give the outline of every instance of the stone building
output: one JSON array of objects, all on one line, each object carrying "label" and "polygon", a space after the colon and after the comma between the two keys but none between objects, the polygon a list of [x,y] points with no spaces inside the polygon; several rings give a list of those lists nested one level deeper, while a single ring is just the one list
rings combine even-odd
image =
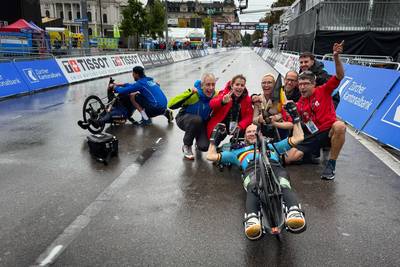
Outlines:
[{"label": "stone building", "polygon": [[[90,35],[94,35],[108,37],[113,37],[113,25],[118,24],[122,19],[122,8],[127,5],[127,0],[87,0],[87,15],[89,26],[88,30]],[[78,33],[80,32],[81,24],[78,20],[83,18],[80,4],[80,0],[40,0],[40,5],[42,17],[63,18],[63,23],[71,32]]]},{"label": "stone building", "polygon": [[[202,28],[202,18],[210,17],[213,23],[216,22],[225,23],[238,22],[239,20],[236,11],[237,8],[233,0],[226,0],[222,1],[201,1],[203,2],[195,1],[167,1],[168,11],[168,23],[170,27],[179,27]],[[241,40],[240,31],[230,31],[226,30],[221,33],[221,37],[224,41],[224,44],[235,44]]]}]

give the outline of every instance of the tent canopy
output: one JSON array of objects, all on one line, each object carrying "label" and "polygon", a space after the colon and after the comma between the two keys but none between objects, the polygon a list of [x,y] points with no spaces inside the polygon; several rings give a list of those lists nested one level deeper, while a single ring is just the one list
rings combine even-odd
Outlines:
[{"label": "tent canopy", "polygon": [[3,27],[0,28],[0,32],[24,32],[39,33],[43,32],[43,30],[37,26],[29,23],[25,20],[23,19],[19,19],[19,20],[7,26]]}]

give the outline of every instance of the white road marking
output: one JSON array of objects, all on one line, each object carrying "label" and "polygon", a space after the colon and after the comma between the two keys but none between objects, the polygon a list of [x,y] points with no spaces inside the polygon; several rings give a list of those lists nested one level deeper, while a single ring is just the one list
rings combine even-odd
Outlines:
[{"label": "white road marking", "polygon": [[[136,175],[140,166],[135,163],[129,166],[101,193],[97,197],[68,227],[64,229],[63,233],[58,236],[52,243],[37,259],[34,266],[47,266],[55,262],[55,261],[72,242],[74,240],[78,237],[81,232],[102,209],[112,198],[118,191],[126,185],[130,178]],[[157,144],[163,139],[161,137],[157,139],[156,144]]]},{"label": "white road marking", "polygon": [[46,258],[41,262],[39,266],[45,266],[52,262],[53,258],[61,251],[62,247],[62,245],[57,245],[59,246],[54,247]]},{"label": "white road marking", "polygon": [[78,237],[81,232],[102,209],[106,203],[110,201],[116,192],[117,192],[126,185],[130,178],[136,175],[140,167],[135,163],[126,168],[114,181],[111,185],[110,185],[101,193],[97,197],[66,229],[64,229],[63,233],[57,237],[49,247],[40,255],[36,261],[37,266],[46,266],[53,263],[69,245],[74,240]]},{"label": "white road marking", "polygon": [[385,150],[378,144],[370,140],[369,140],[360,134],[357,134],[354,130],[349,127],[347,127],[348,133],[354,137],[357,140],[365,147],[376,156],[387,166],[398,175],[400,176],[400,161],[388,152]]}]

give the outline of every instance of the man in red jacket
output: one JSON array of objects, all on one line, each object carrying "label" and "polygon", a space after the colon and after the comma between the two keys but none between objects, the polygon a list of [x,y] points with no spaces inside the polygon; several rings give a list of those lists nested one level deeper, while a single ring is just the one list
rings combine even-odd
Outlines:
[{"label": "man in red jacket", "polygon": [[337,120],[331,93],[337,88],[344,76],[344,71],[343,66],[338,55],[343,52],[343,40],[340,44],[335,43],[333,47],[333,55],[336,71],[336,76],[332,76],[326,83],[320,86],[316,87],[316,77],[311,71],[305,71],[300,74],[298,85],[300,90],[301,96],[297,104],[297,108],[301,117],[303,122],[306,126],[311,135],[302,142],[288,152],[286,162],[288,163],[302,159],[303,155],[319,150],[322,147],[331,146],[330,156],[325,168],[321,176],[322,179],[332,180],[335,176],[335,172],[336,160],[345,141],[346,126],[343,122]]}]

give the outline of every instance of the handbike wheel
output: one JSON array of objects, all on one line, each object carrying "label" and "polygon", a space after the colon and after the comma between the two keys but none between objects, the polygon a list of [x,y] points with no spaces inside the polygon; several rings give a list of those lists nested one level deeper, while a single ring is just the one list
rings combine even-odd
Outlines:
[{"label": "handbike wheel", "polygon": [[[99,97],[94,95],[91,95],[85,99],[82,112],[83,112],[83,119],[85,123],[88,123],[90,119],[94,120],[98,120],[101,114],[105,112],[105,106],[102,101]],[[102,132],[105,126],[104,123],[102,126],[96,127],[89,123],[88,130],[92,133],[94,134]]]}]

